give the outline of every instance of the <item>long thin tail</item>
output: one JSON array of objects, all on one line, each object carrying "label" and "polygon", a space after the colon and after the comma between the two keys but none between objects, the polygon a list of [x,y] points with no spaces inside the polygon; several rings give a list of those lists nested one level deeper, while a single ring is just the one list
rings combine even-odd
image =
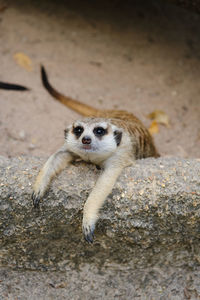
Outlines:
[{"label": "long thin tail", "polygon": [[100,111],[88,105],[82,103],[77,100],[75,100],[62,94],[52,87],[48,80],[48,77],[44,67],[42,65],[41,68],[41,77],[43,85],[50,94],[57,100],[69,108],[84,116],[88,117],[91,116],[97,116],[99,112]]},{"label": "long thin tail", "polygon": [[27,91],[30,89],[26,87],[21,85],[9,83],[3,82],[0,81],[0,89],[8,90],[23,91]]}]

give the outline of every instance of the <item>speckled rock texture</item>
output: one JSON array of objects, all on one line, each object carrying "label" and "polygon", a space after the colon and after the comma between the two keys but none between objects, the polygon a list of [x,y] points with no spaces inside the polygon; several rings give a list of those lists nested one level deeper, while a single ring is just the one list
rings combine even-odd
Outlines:
[{"label": "speckled rock texture", "polygon": [[200,160],[194,159],[163,158],[139,160],[132,166],[125,169],[118,180],[101,211],[95,234],[95,240],[93,245],[87,244],[83,239],[81,229],[82,209],[86,199],[101,171],[97,170],[95,166],[77,162],[62,172],[52,183],[47,194],[40,205],[40,209],[33,209],[31,200],[32,186],[36,176],[45,160],[39,158],[21,157],[9,159],[0,156],[0,233],[1,237],[0,248],[0,298],[5,299],[82,299],[136,299],[188,299],[198,299],[200,293]]}]

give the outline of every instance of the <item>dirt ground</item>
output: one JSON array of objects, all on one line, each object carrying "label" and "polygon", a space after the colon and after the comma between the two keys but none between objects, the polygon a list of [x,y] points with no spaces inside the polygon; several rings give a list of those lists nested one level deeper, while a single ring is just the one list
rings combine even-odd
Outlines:
[{"label": "dirt ground", "polygon": [[[47,69],[51,83],[62,93],[99,108],[116,108],[128,110],[138,116],[148,128],[151,122],[146,116],[157,109],[164,111],[170,117],[170,127],[159,126],[159,132],[154,135],[157,147],[162,155],[186,157],[200,157],[200,16],[169,4],[164,1],[68,1],[54,1],[0,0],[0,80],[22,84],[31,87],[31,91],[21,92],[0,90],[0,155],[11,157],[23,154],[41,156],[47,156],[62,146],[65,126],[80,116],[54,101],[42,86],[40,78],[40,64],[42,63]],[[14,55],[19,52],[25,53],[31,60],[33,67],[32,71],[28,71],[16,63]]]}]

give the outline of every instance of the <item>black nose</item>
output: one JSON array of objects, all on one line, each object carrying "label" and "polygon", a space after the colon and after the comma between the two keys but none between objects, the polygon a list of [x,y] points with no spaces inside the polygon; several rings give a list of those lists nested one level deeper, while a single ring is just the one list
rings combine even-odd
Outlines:
[{"label": "black nose", "polygon": [[91,144],[91,138],[87,136],[86,136],[82,138],[82,143],[85,144]]}]

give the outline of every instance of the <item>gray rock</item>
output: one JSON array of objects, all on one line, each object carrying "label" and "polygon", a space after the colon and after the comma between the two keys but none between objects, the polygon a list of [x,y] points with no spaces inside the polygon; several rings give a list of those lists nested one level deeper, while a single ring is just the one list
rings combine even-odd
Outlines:
[{"label": "gray rock", "polygon": [[[41,203],[39,210],[33,208],[31,199],[32,185],[38,172],[44,161],[43,159],[24,157],[9,159],[0,156],[0,233],[1,237],[0,250],[0,280],[1,284],[0,297],[27,299],[133,299],[140,297],[139,299],[183,299],[187,297],[194,299],[200,295],[200,184],[200,160],[196,159],[185,160],[176,158],[147,159],[137,161],[134,166],[126,168],[120,177],[102,209],[95,233],[95,240],[93,245],[88,245],[83,239],[81,229],[82,211],[84,203],[100,172],[95,166],[78,162],[66,169],[53,181],[47,194]],[[11,286],[7,288],[9,281]],[[24,289],[25,284],[29,288]],[[18,281],[14,280],[17,275]]]}]

